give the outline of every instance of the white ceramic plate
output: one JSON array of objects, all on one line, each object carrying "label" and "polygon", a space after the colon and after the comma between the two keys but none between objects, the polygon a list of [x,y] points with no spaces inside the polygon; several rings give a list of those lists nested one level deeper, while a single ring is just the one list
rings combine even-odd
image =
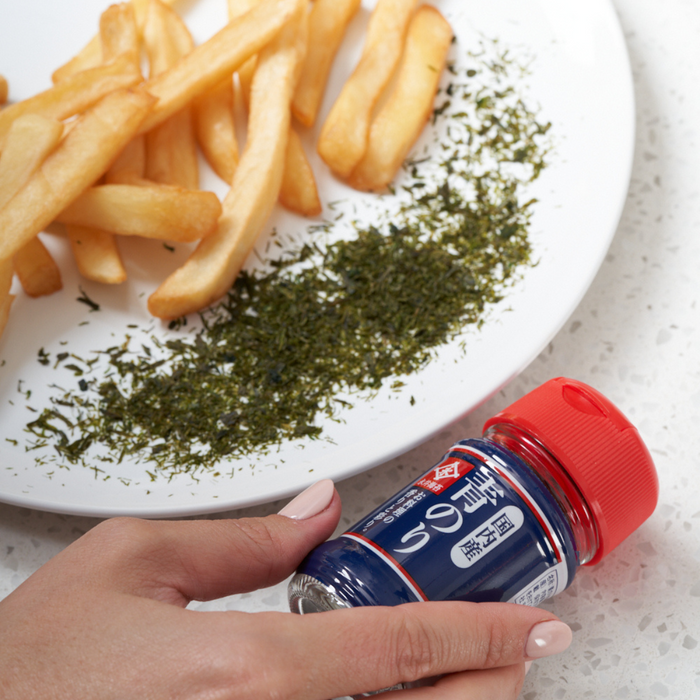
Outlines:
[{"label": "white ceramic plate", "polygon": [[[531,230],[538,266],[530,268],[480,330],[467,330],[467,353],[462,355],[455,344],[441,347],[437,360],[407,380],[403,392],[384,391],[343,414],[344,422],[324,424],[324,434],[333,440],[286,444],[263,459],[244,459],[220,466],[223,477],[200,475],[198,482],[186,475],[151,482],[142,466],[125,464],[111,475],[78,467],[53,470],[35,465],[33,453],[24,451],[24,426],[31,416],[21,391],[32,390],[29,404],[39,409],[48,405],[49,383],[70,381],[70,373],[62,374],[36,362],[39,347],[55,354],[63,349],[83,355],[122,340],[129,324],[152,325],[158,335],[166,332],[161,323],[150,323],[144,299],[187,252],[183,248],[169,258],[157,242],[128,242],[124,249],[130,265],[130,281],[116,289],[81,282],[62,240],[49,241],[64,274],[64,291],[47,298],[32,301],[19,293],[0,347],[0,501],[51,511],[100,516],[124,514],[160,517],[227,510],[286,497],[324,476],[339,480],[368,469],[410,449],[485,400],[526,367],[566,321],[586,291],[602,261],[615,230],[627,190],[633,150],[634,110],[631,77],[622,33],[609,0],[435,0],[456,31],[461,49],[477,48],[480,37],[496,38],[515,55],[534,58],[526,88],[529,104],[541,106],[541,118],[552,122],[556,149],[555,159],[530,192],[538,198]],[[0,3],[0,71],[10,80],[12,100],[21,99],[49,86],[50,71],[73,55],[93,34],[105,1],[34,0],[24,3]],[[191,0],[181,8],[197,42],[204,40],[225,22],[224,0]],[[325,112],[356,59],[371,2],[365,2],[334,67]],[[314,159],[322,199],[326,202],[349,197],[349,191],[328,175],[324,165]],[[303,221],[277,211],[273,223],[283,231],[302,230]],[[103,307],[99,314],[76,302],[79,285]],[[224,193],[221,183],[211,176],[202,186]],[[16,448],[6,438],[19,440]]]}]

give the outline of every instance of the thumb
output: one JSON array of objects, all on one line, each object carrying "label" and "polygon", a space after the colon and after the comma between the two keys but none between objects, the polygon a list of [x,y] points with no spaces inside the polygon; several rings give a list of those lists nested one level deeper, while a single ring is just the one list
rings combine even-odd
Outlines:
[{"label": "thumb", "polygon": [[95,577],[91,583],[126,592],[185,606],[191,600],[209,600],[273,585],[291,574],[310,550],[331,535],[339,520],[342,505],[331,480],[322,480],[301,493],[278,514],[260,518],[184,521],[151,521],[118,517],[102,523],[58,556],[67,555],[73,547],[79,549],[71,555],[89,557]]}]

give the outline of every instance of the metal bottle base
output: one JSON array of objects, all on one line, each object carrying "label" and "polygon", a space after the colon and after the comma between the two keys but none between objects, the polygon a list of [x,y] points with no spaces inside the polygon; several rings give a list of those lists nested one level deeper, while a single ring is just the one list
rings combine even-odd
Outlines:
[{"label": "metal bottle base", "polygon": [[[301,614],[309,614],[353,607],[338,597],[332,587],[324,585],[316,579],[305,574],[297,573],[291,580],[288,587],[288,597],[290,610],[294,613]],[[373,696],[392,690],[398,690],[430,684],[429,680],[412,683],[401,683],[394,686],[376,691],[363,693],[353,696],[351,700],[358,700],[362,698]],[[346,700],[346,698],[338,698],[334,700]]]},{"label": "metal bottle base", "polygon": [[290,610],[298,614],[306,614],[353,607],[338,597],[332,587],[323,584],[315,578],[298,572],[291,580],[288,587],[288,598]]}]

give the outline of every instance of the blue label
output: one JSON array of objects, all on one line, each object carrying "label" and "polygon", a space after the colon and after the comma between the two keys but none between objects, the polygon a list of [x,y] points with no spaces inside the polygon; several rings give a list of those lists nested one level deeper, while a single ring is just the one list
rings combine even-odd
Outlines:
[{"label": "blue label", "polygon": [[566,587],[569,579],[567,557],[571,558],[571,540],[562,533],[561,523],[555,528],[552,524],[551,497],[545,497],[542,489],[534,489],[532,479],[500,457],[497,451],[487,452],[468,440],[456,444],[435,467],[341,536],[360,544],[397,575],[415,600],[480,599],[480,593],[485,600],[511,600],[535,605]]}]

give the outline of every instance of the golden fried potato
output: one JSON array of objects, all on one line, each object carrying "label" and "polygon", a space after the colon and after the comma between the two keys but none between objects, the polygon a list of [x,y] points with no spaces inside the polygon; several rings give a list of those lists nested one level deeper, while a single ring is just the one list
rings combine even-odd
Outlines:
[{"label": "golden fried potato", "polygon": [[[249,109],[250,103],[250,93],[253,77],[257,63],[257,56],[252,56],[237,70],[241,92],[246,109]],[[260,1],[258,0],[228,0],[228,11],[229,21],[236,19],[250,10]]]},{"label": "golden fried potato", "polygon": [[297,28],[305,26],[306,2],[299,2],[293,18],[270,44],[261,51],[252,86],[248,137],[231,189],[224,202],[224,210],[215,233],[203,239],[185,264],[168,277],[150,298],[148,304],[151,314],[161,318],[176,318],[203,308],[224,294],[231,286],[252,248],[277,199],[282,179],[290,121],[290,102],[305,48],[306,35]]},{"label": "golden fried potato", "polygon": [[54,151],[60,142],[64,128],[62,123],[36,114],[28,114],[20,117],[11,125],[6,138],[5,147],[0,155],[0,209],[21,189],[50,153]]},{"label": "golden fried potato", "polygon": [[72,251],[81,275],[87,279],[105,284],[119,284],[126,280],[127,274],[114,235],[97,229],[73,225],[66,225],[66,232],[70,242]]},{"label": "golden fried potato", "polygon": [[151,79],[164,73],[170,68],[179,62],[181,58],[192,51],[194,44],[191,34],[177,14],[160,0],[150,0],[149,8],[143,30],[143,39],[149,61],[149,78]]},{"label": "golden fried potato", "polygon": [[[198,161],[191,106],[187,105],[146,134],[146,177],[155,182],[179,186],[196,190],[199,185]],[[160,0],[151,0],[143,34],[150,65],[150,77],[152,78],[165,72],[192,50],[194,45],[191,35],[178,15]]]},{"label": "golden fried potato", "polygon": [[228,76],[212,90],[199,98],[192,107],[197,141],[208,163],[220,178],[229,184],[233,183],[233,178],[239,159],[239,152],[234,123],[234,87],[232,79]]},{"label": "golden fried potato", "polygon": [[9,258],[44,228],[88,187],[101,177],[119,153],[135,134],[155,100],[143,91],[118,90],[108,95],[78,118],[75,125],[27,182],[0,211],[0,259]]},{"label": "golden fried potato", "polygon": [[10,259],[0,260],[0,335],[2,335],[8,320],[11,307],[15,297],[10,292],[13,276],[13,265]]},{"label": "golden fried potato", "polygon": [[[66,231],[76,263],[82,276],[93,281],[109,284],[123,283],[127,276],[114,235],[101,230],[68,225]],[[110,6],[101,16],[100,24],[101,54],[104,62],[108,62],[118,55],[125,54],[131,56],[140,69],[140,40],[137,25],[137,12],[142,17],[147,6],[147,0],[139,0],[135,3],[125,3]],[[104,177],[107,182],[127,181],[143,178],[145,166],[145,141],[143,136],[137,136],[127,145]]]},{"label": "golden fried potato", "polygon": [[[104,60],[102,52],[102,43],[99,35],[92,38],[84,48],[74,57],[65,64],[54,71],[52,78],[53,83],[56,84],[64,80],[81,71],[100,65]],[[133,7],[137,27],[140,33],[145,21],[146,12],[148,8],[149,0],[133,0],[131,4]],[[172,4],[173,0],[162,0],[168,4]]]},{"label": "golden fried potato", "polygon": [[0,298],[3,298],[9,294],[11,288],[13,276],[13,266],[11,260],[0,260]]},{"label": "golden fried potato", "polygon": [[[11,259],[0,260],[0,337],[4,331],[8,320],[11,307],[16,296],[10,294],[14,271]],[[9,200],[13,196],[13,192],[9,187],[8,180],[5,180],[4,184],[0,184],[0,210],[4,202]],[[2,157],[0,157],[0,172],[2,172]]]},{"label": "golden fried potato", "polygon": [[393,91],[371,124],[368,147],[363,158],[348,178],[348,184],[360,190],[379,191],[388,186],[423,129],[432,112],[434,99],[453,35],[451,27],[437,9],[426,4],[418,10],[409,27],[404,54]]},{"label": "golden fried potato", "polygon": [[3,112],[0,118],[0,143],[12,121],[23,114],[38,114],[60,120],[79,114],[111,91],[121,88],[133,86],[142,81],[139,52],[138,36],[132,7],[128,4],[110,6],[101,16],[98,40],[100,47],[100,55],[104,55],[104,64],[87,71],[83,75],[71,77],[60,86],[56,86],[12,106]]},{"label": "golden fried potato", "polygon": [[344,178],[350,174],[365,153],[373,109],[399,62],[403,48],[406,31],[416,5],[416,0],[379,0],[370,18],[367,35],[360,61],[336,100],[322,128],[317,147],[319,154],[334,172]]},{"label": "golden fried potato", "polygon": [[154,182],[178,186],[193,190],[199,188],[199,167],[191,111],[189,107],[180,111],[146,134],[146,178]]},{"label": "golden fried potato", "polygon": [[322,100],[331,66],[345,34],[347,26],[361,5],[361,0],[315,0],[309,18],[309,35],[308,48],[299,80],[292,103],[292,113],[302,124],[308,127],[313,126]]},{"label": "golden fried potato", "polygon": [[52,75],[52,81],[55,85],[69,78],[78,73],[88,69],[96,67],[102,63],[102,47],[99,35],[95,35],[79,53],[65,64],[54,71]]},{"label": "golden fried potato", "polygon": [[105,184],[138,184],[142,183],[145,176],[146,160],[146,150],[145,135],[138,135],[129,142],[115,160],[105,175]]},{"label": "golden fried potato", "polygon": [[9,293],[3,296],[0,296],[0,337],[5,329],[8,321],[12,304],[16,296]]},{"label": "golden fried potato", "polygon": [[214,230],[222,210],[220,201],[215,193],[150,183],[152,184],[101,185],[89,188],[55,217],[61,223],[86,227],[121,235],[189,242],[199,240]]},{"label": "golden fried potato", "polygon": [[143,80],[140,71],[136,70],[130,58],[125,55],[117,58],[113,62],[84,71],[39,94],[7,107],[0,112],[0,149],[4,146],[5,138],[10,127],[17,118],[25,114],[39,114],[46,117],[61,120],[77,115],[96,103],[106,95],[116,90],[136,85]]},{"label": "golden fried potato", "polygon": [[307,217],[317,216],[322,212],[322,207],[319,197],[315,178],[298,133],[290,127],[286,150],[283,177],[279,197],[280,203],[286,208]]},{"label": "golden fried potato", "polygon": [[[0,156],[0,210],[24,186],[50,153],[54,151],[60,141],[63,131],[63,125],[59,122],[34,114],[26,114],[14,121],[8,132],[4,150]],[[41,241],[35,237],[27,242],[13,257],[12,263],[26,293],[33,297],[50,294],[61,289],[62,285],[59,268]],[[6,292],[0,295],[0,304],[9,293],[9,285]],[[4,283],[0,281],[0,287],[4,287]]]},{"label": "golden fried potato", "polygon": [[140,53],[139,34],[137,28],[133,6],[128,2],[108,7],[100,17],[100,36],[102,63],[106,64],[122,55],[129,57],[140,74]]},{"label": "golden fried potato", "polygon": [[52,256],[37,235],[21,248],[13,257],[14,270],[18,277],[26,294],[34,298],[52,294],[62,289],[62,281],[60,271]]},{"label": "golden fried potato", "polygon": [[[298,135],[290,128],[290,133],[288,138],[284,172],[280,191],[279,200],[286,208],[306,216],[314,216],[321,212],[321,207],[314,176]],[[257,55],[248,59],[238,70],[238,74],[241,92],[246,108],[250,109],[250,93],[258,59]],[[228,0],[229,19],[233,20],[256,6],[259,0]]]},{"label": "golden fried potato", "polygon": [[263,0],[252,10],[229,24],[208,40],[200,45],[170,69],[150,80],[142,88],[157,98],[158,102],[142,125],[141,133],[147,132],[184,107],[195,98],[213,88],[226,77],[231,75],[251,56],[257,53],[274,38],[296,13],[301,5],[306,5],[307,0]]}]

